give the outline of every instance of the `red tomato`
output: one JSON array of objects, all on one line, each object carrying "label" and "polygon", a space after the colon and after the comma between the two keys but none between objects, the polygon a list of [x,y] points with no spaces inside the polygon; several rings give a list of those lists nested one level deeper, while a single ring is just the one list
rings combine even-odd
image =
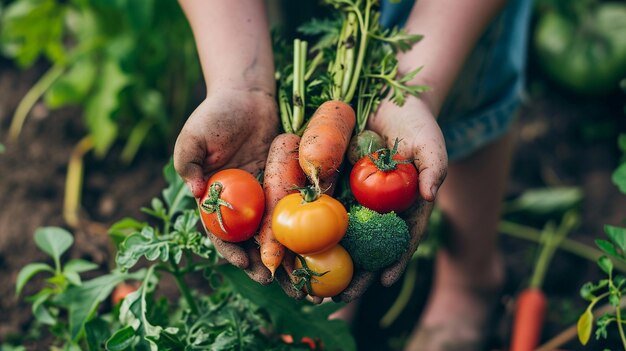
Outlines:
[{"label": "red tomato", "polygon": [[392,150],[385,150],[381,157],[381,151],[361,158],[354,166],[350,175],[350,187],[357,201],[364,206],[380,213],[385,213],[393,211],[400,212],[409,208],[417,197],[418,175],[417,171],[413,164]]},{"label": "red tomato", "polygon": [[199,204],[201,217],[204,224],[209,231],[222,240],[230,242],[240,242],[248,239],[254,235],[260,224],[265,207],[265,199],[262,187],[255,177],[241,169],[226,169],[216,173],[207,181],[207,190]]},{"label": "red tomato", "polygon": [[111,298],[113,304],[115,305],[122,301],[127,295],[135,291],[139,288],[140,284],[137,282],[122,282],[117,285],[112,293]]}]

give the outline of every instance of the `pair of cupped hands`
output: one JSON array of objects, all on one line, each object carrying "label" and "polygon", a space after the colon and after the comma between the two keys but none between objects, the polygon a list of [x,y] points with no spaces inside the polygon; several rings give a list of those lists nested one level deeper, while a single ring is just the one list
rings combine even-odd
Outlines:
[{"label": "pair of cupped hands", "polygon": [[[223,89],[217,92],[211,92],[189,117],[179,135],[174,148],[174,166],[197,199],[204,195],[208,178],[220,169],[239,168],[256,175],[264,168],[270,144],[279,131],[279,121],[275,99],[272,94],[258,90]],[[359,298],[379,276],[383,286],[390,286],[400,278],[423,236],[437,191],[446,175],[447,165],[447,155],[441,131],[433,114],[426,104],[417,98],[409,97],[404,105],[400,107],[387,100],[383,101],[376,112],[370,116],[367,128],[380,134],[391,146],[396,138],[400,140],[398,151],[402,156],[413,159],[419,175],[418,199],[410,209],[401,214],[408,224],[411,232],[411,241],[409,249],[397,262],[379,272],[369,272],[356,269],[350,284],[342,293],[334,297],[335,301],[349,302]],[[272,280],[271,273],[261,262],[259,248],[253,239],[237,244],[223,241],[207,232],[216,249],[230,263],[244,270],[250,278],[262,284],[269,284]],[[298,299],[304,298],[305,293],[294,289],[288,274],[293,268],[293,256],[286,255],[282,266],[274,276],[288,296]],[[320,298],[311,298],[315,302],[321,302]]]}]

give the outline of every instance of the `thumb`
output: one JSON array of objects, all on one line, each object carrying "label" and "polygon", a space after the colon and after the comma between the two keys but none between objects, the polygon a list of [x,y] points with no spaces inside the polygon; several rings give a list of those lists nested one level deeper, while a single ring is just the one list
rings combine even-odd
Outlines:
[{"label": "thumb", "polygon": [[418,171],[418,190],[421,197],[425,200],[431,202],[435,200],[438,191],[446,176],[447,172],[448,159],[442,134],[435,135],[429,140],[414,148],[413,153],[414,163]]},{"label": "thumb", "polygon": [[182,132],[175,144],[173,157],[174,163],[174,167],[178,173],[190,189],[195,198],[201,198],[204,194],[206,190],[206,182],[204,176],[203,160],[204,152],[197,146],[189,145],[189,140],[184,138],[183,138]]}]

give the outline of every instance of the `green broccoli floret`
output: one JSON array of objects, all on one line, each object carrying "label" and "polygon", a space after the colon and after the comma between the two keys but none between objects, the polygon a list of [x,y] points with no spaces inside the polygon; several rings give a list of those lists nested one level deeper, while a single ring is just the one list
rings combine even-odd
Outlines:
[{"label": "green broccoli floret", "polygon": [[394,213],[381,214],[367,208],[360,206],[353,206],[349,213],[349,222],[347,231],[342,240],[341,244],[350,254],[355,264],[359,267],[369,271],[375,271],[385,267],[398,260],[404,252],[408,249],[410,237],[408,227],[404,220],[399,217]]}]

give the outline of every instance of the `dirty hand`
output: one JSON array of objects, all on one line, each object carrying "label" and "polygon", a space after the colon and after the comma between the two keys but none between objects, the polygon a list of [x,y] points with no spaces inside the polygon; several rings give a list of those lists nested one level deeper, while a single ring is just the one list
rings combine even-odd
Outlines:
[{"label": "dirty hand", "polygon": [[[277,133],[278,121],[275,99],[272,95],[258,90],[249,91],[243,90],[226,89],[210,94],[196,109],[187,120],[177,139],[174,150],[174,167],[188,185],[196,199],[200,199],[206,191],[206,182],[211,175],[221,169],[238,168],[245,170],[256,176],[264,166],[270,143]],[[252,279],[262,284],[271,283],[271,273],[262,265],[258,248],[252,240],[239,244],[222,241],[207,231],[207,234],[220,254],[232,264],[245,270]]]},{"label": "dirty hand", "polygon": [[[400,278],[417,247],[425,231],[437,192],[446,175],[447,169],[447,154],[442,133],[433,114],[426,104],[417,98],[409,97],[404,105],[400,107],[387,100],[383,101],[374,115],[370,116],[368,123],[368,129],[375,131],[385,139],[388,147],[392,147],[396,138],[400,140],[398,151],[402,156],[413,160],[418,172],[418,188],[419,196],[413,206],[402,214],[410,228],[411,238],[409,249],[398,261],[380,272],[380,278],[383,286],[391,286]],[[349,302],[360,297],[377,277],[379,272],[368,272],[359,270],[355,272],[352,282],[335,300]]]}]

